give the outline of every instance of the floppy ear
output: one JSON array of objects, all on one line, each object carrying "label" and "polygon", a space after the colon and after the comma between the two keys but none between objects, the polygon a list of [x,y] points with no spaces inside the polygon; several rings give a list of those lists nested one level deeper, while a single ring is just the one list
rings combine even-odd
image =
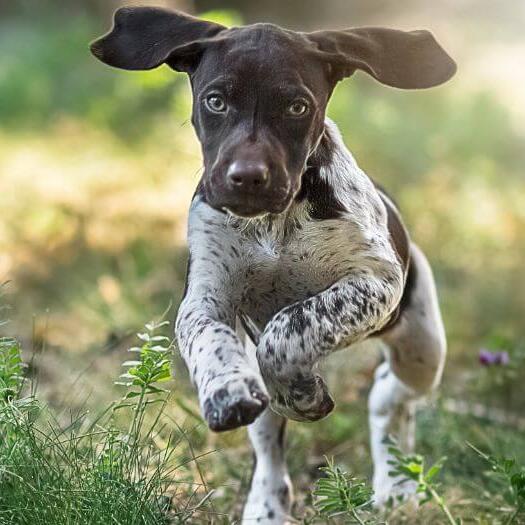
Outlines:
[{"label": "floppy ear", "polygon": [[329,63],[335,82],[351,75],[358,69],[365,71],[383,84],[399,88],[408,89],[426,88],[441,84],[451,78],[456,70],[456,64],[437,42],[429,31],[421,30],[408,32],[378,27],[365,27],[338,31],[317,31],[306,35],[316,47],[316,53]]},{"label": "floppy ear", "polygon": [[195,65],[195,59],[203,48],[205,42],[223,30],[224,26],[192,17],[183,13],[161,8],[147,7],[125,7],[117,10],[114,17],[114,26],[110,32],[93,42],[90,47],[93,54],[103,62],[114,67],[130,70],[145,70],[154,68],[164,63],[179,71],[191,72]]}]

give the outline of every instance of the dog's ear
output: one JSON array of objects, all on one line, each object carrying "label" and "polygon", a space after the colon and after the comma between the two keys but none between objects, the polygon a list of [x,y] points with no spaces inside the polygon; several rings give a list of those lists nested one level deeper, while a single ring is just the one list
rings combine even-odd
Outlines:
[{"label": "dog's ear", "polygon": [[195,67],[197,59],[208,41],[225,28],[221,25],[203,20],[172,10],[150,7],[124,7],[117,10],[114,17],[114,25],[110,32],[93,42],[90,47],[93,54],[103,62],[114,67],[130,70],[148,70],[166,63],[175,70],[191,73]]},{"label": "dog's ear", "polygon": [[334,82],[350,76],[358,69],[365,71],[383,84],[404,89],[413,89],[426,88],[438,85],[450,79],[456,71],[456,64],[437,42],[429,31],[421,30],[408,32],[380,27],[365,27],[338,31],[317,31],[306,35],[314,45],[316,54],[328,63]]}]

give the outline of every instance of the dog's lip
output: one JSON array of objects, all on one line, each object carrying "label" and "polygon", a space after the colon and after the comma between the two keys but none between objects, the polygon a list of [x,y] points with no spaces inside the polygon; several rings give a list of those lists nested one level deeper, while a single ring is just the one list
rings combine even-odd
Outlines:
[{"label": "dog's lip", "polygon": [[244,198],[238,202],[230,203],[226,203],[223,207],[237,215],[251,217],[270,213],[271,214],[278,214],[284,212],[290,204],[292,200],[292,196],[289,191],[279,196],[279,198],[273,197],[265,202],[262,198],[254,197]]},{"label": "dog's lip", "polygon": [[251,218],[269,214],[279,214],[285,211],[289,206],[292,201],[293,195],[289,192],[279,196],[279,198],[274,197],[266,200],[258,196],[246,196],[238,200],[225,198],[221,195],[217,195],[208,189],[206,196],[208,202],[213,208],[227,211],[236,216],[247,218]]},{"label": "dog's lip", "polygon": [[234,216],[237,217],[249,219],[263,216],[268,214],[268,211],[260,210],[243,210],[233,209],[230,207],[223,207],[222,209]]},{"label": "dog's lip", "polygon": [[269,214],[277,214],[281,213],[287,209],[288,205],[276,207],[276,206],[263,207],[259,206],[247,206],[243,204],[235,205],[230,204],[228,205],[222,206],[222,208],[233,215],[244,218],[253,218],[263,216]]}]

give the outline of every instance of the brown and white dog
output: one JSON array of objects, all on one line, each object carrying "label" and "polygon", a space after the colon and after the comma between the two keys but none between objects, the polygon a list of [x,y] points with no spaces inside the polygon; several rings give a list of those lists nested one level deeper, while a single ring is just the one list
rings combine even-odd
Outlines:
[{"label": "brown and white dog", "polygon": [[140,71],[166,64],[189,75],[194,98],[192,121],[202,146],[205,170],[190,207],[188,240],[190,252],[186,290],[175,325],[179,346],[198,391],[202,412],[211,429],[221,431],[247,425],[256,456],[256,466],[243,517],[244,523],[285,523],[290,511],[291,488],[284,457],[284,429],[287,418],[309,422],[327,416],[335,405],[317,368],[319,360],[366,338],[377,337],[385,344],[386,359],[377,371],[369,402],[375,497],[379,505],[395,493],[411,491],[388,476],[390,458],[384,437],[392,433],[407,450],[414,446],[414,402],[438,385],[444,365],[446,342],[432,272],[422,251],[410,240],[395,205],[357,165],[334,124],[325,118],[326,105],[337,82],[361,69],[385,85],[407,89],[431,87],[445,82],[455,73],[455,64],[427,30],[407,32],[375,27],[299,33],[266,23],[229,28],[162,8],[131,7],[117,10],[113,30],[92,44],[92,53],[110,66]]}]

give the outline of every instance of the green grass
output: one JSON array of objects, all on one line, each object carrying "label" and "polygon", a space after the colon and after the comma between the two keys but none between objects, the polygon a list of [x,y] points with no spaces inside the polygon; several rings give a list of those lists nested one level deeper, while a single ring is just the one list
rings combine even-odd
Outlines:
[{"label": "green grass", "polygon": [[[198,415],[183,402],[177,387],[172,394],[161,385],[170,379],[171,338],[165,335],[166,322],[147,323],[145,330],[138,334],[139,345],[129,348],[132,359],[123,363],[124,371],[116,382],[123,389],[122,396],[94,415],[87,408],[74,412],[64,407],[58,412],[40,402],[31,382],[24,378],[26,370],[16,338],[0,339],[0,524],[123,524],[234,523],[240,512],[243,492],[247,491],[246,448],[238,445],[230,452],[210,449]],[[342,414],[313,425],[316,439],[308,425],[291,425],[289,440],[293,453],[290,464],[298,495],[294,514],[299,524],[330,523],[406,524],[471,522],[469,516],[476,515],[479,524],[519,524],[525,510],[525,454],[523,433],[471,415],[452,415],[440,401],[419,413],[418,448],[421,454],[405,456],[395,449],[394,473],[416,481],[426,504],[416,510],[409,503],[394,507],[384,515],[371,508],[372,493],[367,482],[370,463],[367,450],[366,416],[362,399],[341,407]],[[350,452],[337,452],[335,461],[312,463],[311,446],[332,450],[346,440],[351,444]],[[191,427],[179,423],[170,413],[170,397],[190,415]],[[365,461],[351,451],[364,449]],[[241,490],[231,484],[237,479]],[[350,424],[352,411],[356,427]],[[435,465],[425,469],[425,462]],[[346,467],[356,475],[346,474]]]},{"label": "green grass", "polygon": [[196,459],[192,457],[185,459],[178,447],[185,442],[185,431],[168,430],[163,417],[168,393],[157,384],[169,378],[169,353],[172,347],[167,337],[157,332],[165,325],[149,323],[139,336],[142,346],[130,348],[136,359],[123,363],[127,370],[118,380],[126,389],[123,397],[93,418],[87,411],[76,415],[57,414],[40,403],[34,394],[24,394],[22,382],[23,367],[18,343],[13,339],[1,339],[0,344],[0,509],[0,524],[14,524],[130,524],[193,523],[195,513],[202,510],[210,494],[204,481],[188,480],[188,464]]}]

